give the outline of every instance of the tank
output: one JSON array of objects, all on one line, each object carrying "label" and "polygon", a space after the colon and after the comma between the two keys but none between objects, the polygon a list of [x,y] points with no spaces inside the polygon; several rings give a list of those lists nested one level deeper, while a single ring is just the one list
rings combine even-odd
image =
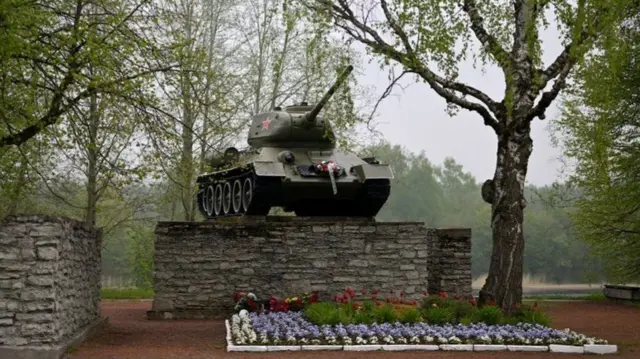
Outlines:
[{"label": "tank", "polygon": [[389,164],[382,164],[373,157],[360,157],[336,147],[333,127],[328,119],[319,114],[338,88],[345,82],[353,67],[349,65],[318,103],[312,106],[306,102],[257,114],[252,118],[247,138],[248,148],[241,151],[232,147],[226,149],[222,155],[209,158],[212,171],[198,176],[196,182],[198,187],[197,202],[200,211],[206,219],[240,216],[266,216],[272,207],[281,207],[288,212],[293,212],[298,216],[314,216],[375,217],[390,196],[390,184],[393,174]]}]

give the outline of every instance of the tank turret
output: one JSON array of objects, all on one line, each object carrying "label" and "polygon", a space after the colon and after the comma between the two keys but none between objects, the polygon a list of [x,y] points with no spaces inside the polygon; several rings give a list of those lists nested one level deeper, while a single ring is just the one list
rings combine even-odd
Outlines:
[{"label": "tank turret", "polygon": [[331,123],[319,114],[337,90],[347,79],[354,67],[348,66],[319,101],[313,106],[305,102],[257,114],[251,120],[247,141],[252,149],[240,152],[234,148],[227,149],[223,155],[212,159],[213,172],[201,174],[197,179],[198,188],[197,201],[200,212],[208,219],[248,215],[266,215],[272,206],[281,207],[286,211],[292,211],[299,216],[374,217],[386,202],[390,194],[390,184],[393,174],[388,164],[381,164],[374,158],[361,158],[356,155],[336,148]]},{"label": "tank turret", "polygon": [[324,119],[320,113],[337,90],[347,79],[349,75],[353,70],[353,66],[349,65],[340,75],[336,81],[316,105],[312,106],[305,102],[299,104],[288,106],[283,110],[276,109],[272,111],[261,113],[253,117],[248,134],[248,144],[255,149],[266,146],[334,148],[333,131],[330,121]]}]

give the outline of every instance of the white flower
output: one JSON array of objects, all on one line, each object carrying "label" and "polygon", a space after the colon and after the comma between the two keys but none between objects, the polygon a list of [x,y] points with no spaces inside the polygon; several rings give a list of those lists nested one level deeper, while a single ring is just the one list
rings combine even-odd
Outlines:
[{"label": "white flower", "polygon": [[311,344],[316,345],[318,345],[322,342],[318,339],[311,339]]},{"label": "white flower", "polygon": [[245,309],[243,309],[240,311],[238,316],[243,319],[246,318],[248,318],[248,311]]},{"label": "white flower", "polygon": [[452,336],[448,338],[447,341],[452,344],[460,344],[462,342],[459,338],[455,336]]},{"label": "white flower", "polygon": [[343,342],[347,345],[351,345],[352,343],[352,339],[349,337],[345,337],[347,336],[343,337],[342,338]]},{"label": "white flower", "polygon": [[426,343],[433,343],[434,341],[434,337],[428,336],[424,336],[423,338]]},{"label": "white flower", "polygon": [[373,344],[377,344],[378,342],[378,337],[376,336],[371,336],[369,339],[369,343]]},{"label": "white flower", "polygon": [[383,342],[387,343],[388,344],[393,344],[394,342],[393,338],[389,335],[387,335],[383,337]]},{"label": "white flower", "polygon": [[420,339],[416,336],[414,336],[410,338],[410,342],[413,344],[418,344],[420,343]]},{"label": "white flower", "polygon": [[356,344],[367,344],[367,341],[363,338],[361,336],[357,336],[355,342],[356,340]]}]

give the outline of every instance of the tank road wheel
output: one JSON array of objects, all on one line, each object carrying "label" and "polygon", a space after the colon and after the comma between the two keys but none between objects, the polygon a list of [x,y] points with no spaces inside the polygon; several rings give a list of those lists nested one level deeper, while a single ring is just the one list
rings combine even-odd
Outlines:
[{"label": "tank road wheel", "polygon": [[214,202],[214,212],[216,216],[220,216],[222,209],[222,205],[223,195],[222,197],[223,192],[222,185],[218,184],[215,189]]},{"label": "tank road wheel", "polygon": [[223,192],[223,210],[224,214],[228,214],[230,213],[232,198],[232,194],[231,192],[232,190],[230,182],[226,182],[224,185]]},{"label": "tank road wheel", "polygon": [[212,217],[213,216],[214,208],[214,202],[215,198],[214,193],[214,189],[213,185],[208,185],[206,189],[205,196],[203,196],[204,206],[205,209],[208,217]]},{"label": "tank road wheel", "polygon": [[201,204],[200,202],[200,206],[202,209],[203,215],[205,215],[205,216],[209,213],[209,209],[207,205],[208,204],[207,195],[207,187],[204,187],[200,193],[198,194]]},{"label": "tank road wheel", "polygon": [[232,200],[233,212],[236,213],[240,213],[242,206],[243,191],[242,190],[242,184],[239,179],[236,179],[233,184]]},{"label": "tank road wheel", "polygon": [[250,204],[253,197],[253,186],[252,179],[247,177],[244,181],[243,187],[242,206],[245,213],[248,209]]}]

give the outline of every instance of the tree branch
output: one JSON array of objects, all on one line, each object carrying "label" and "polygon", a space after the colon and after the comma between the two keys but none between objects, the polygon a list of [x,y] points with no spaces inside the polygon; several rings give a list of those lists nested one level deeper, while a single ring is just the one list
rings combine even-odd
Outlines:
[{"label": "tree branch", "polygon": [[543,94],[537,105],[532,108],[527,116],[527,120],[530,121],[538,117],[543,120],[546,118],[545,114],[546,110],[556,98],[562,89],[564,89],[566,85],[566,79],[568,76],[576,61],[568,61],[565,65],[561,70],[551,89]]},{"label": "tree branch", "polygon": [[[338,5],[334,5],[332,0],[316,0],[311,4],[304,4],[307,8],[320,12],[329,10],[338,27],[345,31],[349,36],[367,46],[375,53],[387,56],[404,66],[406,72],[412,72],[417,74],[422,78],[442,97],[449,103],[455,104],[465,109],[479,113],[483,118],[485,124],[493,129],[498,135],[501,131],[499,123],[491,114],[489,110],[495,113],[500,113],[500,105],[481,91],[471,86],[443,78],[432,71],[419,60],[413,50],[406,35],[392,16],[385,0],[381,2],[387,21],[404,45],[406,52],[401,52],[385,41],[377,31],[357,19],[346,0],[338,0]],[[457,95],[454,90],[465,96],[471,96],[479,100],[487,106],[469,101]],[[355,28],[350,27],[340,21],[352,24]]]},{"label": "tree branch", "polygon": [[44,129],[56,123],[60,117],[81,100],[95,93],[99,93],[106,90],[107,88],[116,86],[124,82],[131,81],[144,76],[158,72],[166,72],[171,70],[177,66],[171,65],[166,67],[150,69],[115,80],[96,85],[97,86],[90,86],[73,98],[69,100],[68,104],[64,105],[64,92],[73,82],[72,70],[66,75],[57,91],[55,92],[48,110],[46,114],[36,121],[36,123],[29,126],[16,133],[5,136],[0,139],[0,148],[5,146],[14,145],[18,146],[27,141],[31,138],[39,133]]},{"label": "tree branch", "polygon": [[[560,75],[560,74],[564,69],[566,64],[570,61],[572,56],[574,56],[574,51],[593,36],[583,25],[583,23],[580,23],[575,26],[580,26],[581,30],[577,36],[568,44],[558,56],[546,69],[537,71],[539,78],[537,90],[545,88],[550,80]],[[593,20],[595,28],[599,26],[601,14],[603,13],[599,12]],[[580,7],[577,11],[579,13],[584,11],[584,8]]]},{"label": "tree branch", "polygon": [[511,56],[501,47],[496,38],[489,34],[484,27],[483,20],[477,9],[477,3],[473,0],[464,0],[462,9],[468,14],[471,22],[471,28],[474,33],[485,49],[494,59],[504,72],[507,72],[511,64]]}]

